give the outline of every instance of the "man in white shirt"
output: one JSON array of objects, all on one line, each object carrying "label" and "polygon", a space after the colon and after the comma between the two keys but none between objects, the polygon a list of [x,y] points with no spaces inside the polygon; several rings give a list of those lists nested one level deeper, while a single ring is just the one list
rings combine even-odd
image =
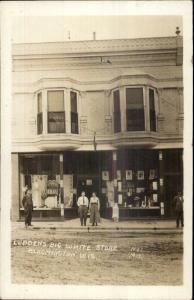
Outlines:
[{"label": "man in white shirt", "polygon": [[80,218],[81,226],[83,226],[83,223],[85,227],[86,225],[87,215],[89,202],[87,196],[86,198],[85,193],[86,192],[82,191],[81,195],[78,199],[77,203],[78,207],[78,211]]}]

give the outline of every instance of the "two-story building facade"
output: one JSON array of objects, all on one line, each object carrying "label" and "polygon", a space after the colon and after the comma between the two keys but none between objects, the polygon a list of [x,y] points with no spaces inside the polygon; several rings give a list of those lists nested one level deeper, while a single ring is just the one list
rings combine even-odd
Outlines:
[{"label": "two-story building facade", "polygon": [[182,37],[178,35],[173,37],[107,40],[74,41],[50,43],[13,44],[13,90],[12,113],[12,220],[18,220],[24,215],[21,203],[26,185],[32,189],[34,208],[34,217],[45,218],[71,218],[77,216],[76,200],[83,189],[90,198],[92,191],[96,192],[100,199],[102,217],[111,218],[114,203],[118,203],[120,219],[147,217],[173,217],[172,199],[178,190],[182,191],[183,187],[183,79],[182,60],[183,54]]}]

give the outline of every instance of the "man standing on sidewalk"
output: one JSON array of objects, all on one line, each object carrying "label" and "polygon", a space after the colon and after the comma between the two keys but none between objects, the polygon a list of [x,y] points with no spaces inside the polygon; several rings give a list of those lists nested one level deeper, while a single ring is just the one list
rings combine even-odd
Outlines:
[{"label": "man standing on sidewalk", "polygon": [[25,226],[27,229],[27,226],[32,226],[31,223],[32,218],[33,204],[31,190],[29,189],[27,189],[25,193],[25,197],[24,195],[22,202],[24,208],[25,218]]},{"label": "man standing on sidewalk", "polygon": [[87,215],[88,211],[88,207],[89,203],[88,199],[85,195],[85,193],[86,192],[82,191],[81,195],[78,199],[77,203],[78,207],[78,211],[80,218],[81,226],[83,226],[83,223],[85,227],[86,225]]},{"label": "man standing on sidewalk", "polygon": [[176,225],[177,229],[179,226],[179,222],[181,221],[181,225],[182,227],[184,226],[183,219],[183,197],[181,193],[182,192],[178,192],[177,196],[174,197],[173,202],[175,208],[176,218]]}]

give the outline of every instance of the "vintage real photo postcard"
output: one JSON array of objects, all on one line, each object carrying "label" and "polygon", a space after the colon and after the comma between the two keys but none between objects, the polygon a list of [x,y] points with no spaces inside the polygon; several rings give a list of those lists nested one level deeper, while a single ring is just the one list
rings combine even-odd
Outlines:
[{"label": "vintage real photo postcard", "polygon": [[2,299],[141,299],[190,300],[192,295],[192,103],[192,3],[188,1],[114,1],[106,2],[26,1],[10,2],[2,1],[1,8],[1,139],[2,143],[1,162],[1,287]]}]

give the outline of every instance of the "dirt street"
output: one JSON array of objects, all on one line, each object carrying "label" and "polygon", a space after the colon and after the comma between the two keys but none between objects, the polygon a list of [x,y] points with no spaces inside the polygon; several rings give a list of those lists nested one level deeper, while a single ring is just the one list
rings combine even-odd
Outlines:
[{"label": "dirt street", "polygon": [[182,233],[142,232],[132,233],[119,231],[105,232],[68,232],[58,229],[41,229],[37,230],[33,229],[20,229],[12,232],[12,283],[58,284],[123,285],[178,285],[182,284],[182,276],[183,268],[182,264],[183,248]]}]

